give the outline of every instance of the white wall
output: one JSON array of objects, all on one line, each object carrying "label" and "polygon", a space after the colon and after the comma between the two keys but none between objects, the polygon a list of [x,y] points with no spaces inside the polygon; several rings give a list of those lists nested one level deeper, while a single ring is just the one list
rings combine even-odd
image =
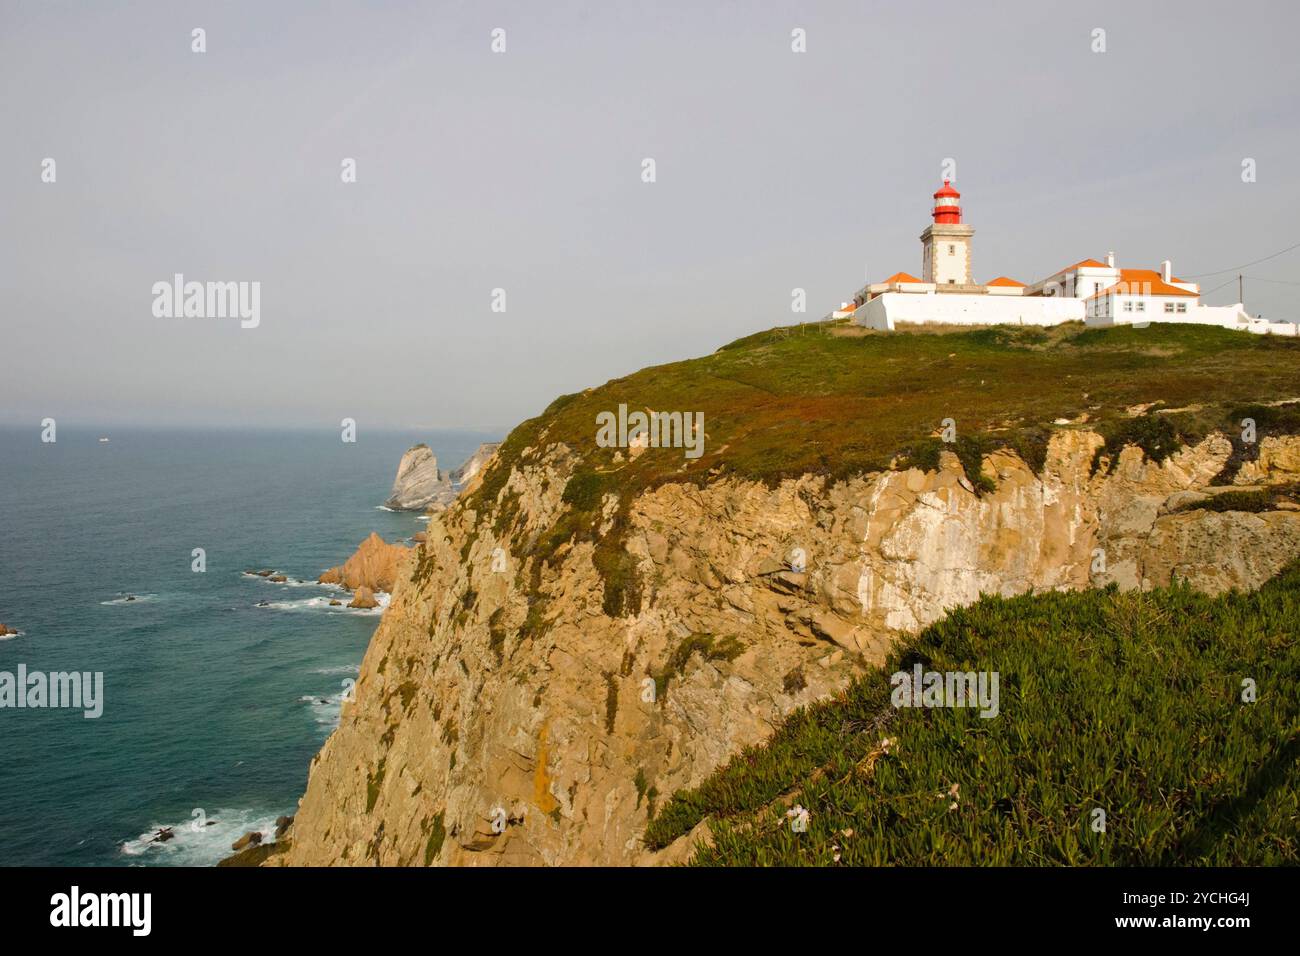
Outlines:
[{"label": "white wall", "polygon": [[1251,318],[1244,310],[1241,304],[1236,304],[1231,306],[1217,307],[1198,305],[1193,308],[1189,308],[1187,321],[1191,322],[1218,325],[1226,327],[1245,326],[1250,322]]},{"label": "white wall", "polygon": [[1025,294],[1061,297],[1087,298],[1097,291],[1113,286],[1119,281],[1120,271],[1116,268],[1088,266],[1057,274],[1041,281],[1030,283]]},{"label": "white wall", "polygon": [[1250,331],[1259,334],[1268,334],[1292,336],[1300,336],[1300,324],[1291,322],[1271,322],[1263,319],[1251,318],[1245,327]]},{"label": "white wall", "polygon": [[[893,330],[897,322],[963,325],[987,325],[1010,324],[1048,326],[1068,321],[1085,320],[1084,300],[1068,298],[995,296],[958,293],[910,293],[888,292],[877,296],[859,307],[854,315],[855,324],[878,330]],[[1160,323],[1204,324],[1257,333],[1300,337],[1300,324],[1288,322],[1271,322],[1247,316],[1240,304],[1226,307],[1189,306],[1186,313],[1163,313],[1163,297],[1148,297],[1147,311],[1086,318],[1090,326]]]},{"label": "white wall", "polygon": [[883,293],[860,307],[855,316],[856,324],[883,330],[893,329],[897,322],[932,323],[963,325],[984,325],[1007,324],[1049,326],[1064,322],[1084,319],[1084,303],[1079,299],[948,293],[911,294],[907,293]]},{"label": "white wall", "polygon": [[[1087,321],[1090,325],[1141,324],[1158,321],[1194,323],[1204,321],[1209,324],[1223,324],[1223,320],[1217,317],[1200,320],[1193,317],[1199,309],[1194,300],[1180,296],[1138,295],[1114,294],[1089,300],[1086,305]],[[1173,306],[1174,312],[1165,312],[1166,303]],[[1098,311],[1106,308],[1109,301],[1109,314]],[[1185,312],[1177,312],[1179,304],[1185,308]],[[1126,304],[1132,310],[1126,311]]]},{"label": "white wall", "polygon": [[[1272,322],[1249,316],[1240,303],[1231,306],[1215,307],[1200,305],[1189,305],[1187,312],[1170,314],[1163,311],[1163,305],[1155,306],[1148,304],[1148,312],[1121,312],[1108,316],[1088,316],[1088,325],[1102,326],[1159,323],[1174,323],[1208,325],[1253,333],[1292,336],[1300,335],[1300,324],[1289,322]],[[1150,297],[1162,302],[1165,297]],[[1176,297],[1166,297],[1175,301]]]},{"label": "white wall", "polygon": [[1119,280],[1119,269],[1088,267],[1080,267],[1076,272],[1073,282],[1073,293],[1075,297],[1085,299],[1097,292],[1116,284]]}]

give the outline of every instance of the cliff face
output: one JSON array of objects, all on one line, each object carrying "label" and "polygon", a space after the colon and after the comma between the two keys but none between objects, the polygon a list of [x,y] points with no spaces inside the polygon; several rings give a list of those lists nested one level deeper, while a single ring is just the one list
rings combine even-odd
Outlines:
[{"label": "cliff face", "polygon": [[[983,591],[1011,595],[1033,588],[1152,587],[1177,578],[1211,591],[1256,587],[1300,551],[1300,511],[1252,513],[1178,509],[1204,494],[1233,451],[1217,434],[1155,465],[1132,446],[1093,472],[1100,435],[1072,430],[1054,434],[1040,475],[1006,450],[984,457],[984,471],[996,488],[978,496],[956,457],[944,452],[938,471],[895,470],[833,483],[810,475],[774,486],[725,478],[705,485],[665,484],[637,496],[622,513],[614,494],[602,500],[603,533],[623,522],[625,569],[640,593],[625,616],[611,617],[599,538],[560,545],[546,562],[523,555],[572,507],[562,497],[580,459],[562,443],[527,449],[481,514],[464,501],[431,519],[423,549],[403,559],[391,602],[366,654],[352,701],[312,767],[289,850],[274,862],[291,864],[479,865],[655,862],[638,839],[657,800],[699,781],[741,747],[766,739],[778,720],[797,706],[838,691],[859,670],[878,662],[895,634],[927,624]],[[1300,475],[1300,442],[1266,437],[1257,460],[1238,474],[1237,483],[1292,481]],[[498,517],[507,500],[514,510],[511,522]]]},{"label": "cliff face", "polygon": [[463,491],[465,486],[471,485],[491,460],[500,446],[500,442],[482,443],[471,456],[458,468],[453,470],[450,475],[451,482]]}]

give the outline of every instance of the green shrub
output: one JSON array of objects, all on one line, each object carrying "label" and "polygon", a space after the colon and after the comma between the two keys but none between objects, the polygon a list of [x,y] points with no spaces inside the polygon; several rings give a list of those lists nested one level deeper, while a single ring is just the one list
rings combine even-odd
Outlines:
[{"label": "green shrub", "polygon": [[569,479],[562,494],[562,501],[578,512],[592,512],[600,506],[605,490],[605,482],[602,476],[590,469],[578,469]]},{"label": "green shrub", "polygon": [[367,814],[374,810],[381,789],[386,769],[386,757],[380,759],[376,770],[373,774],[367,773]]},{"label": "green shrub", "polygon": [[1098,468],[1103,456],[1109,456],[1108,473],[1113,471],[1123,448],[1130,445],[1141,448],[1148,460],[1154,463],[1160,463],[1179,450],[1183,443],[1168,416],[1159,414],[1146,414],[1119,420],[1102,426],[1104,445],[1095,453],[1092,465],[1094,471]]},{"label": "green shrub", "polygon": [[593,555],[593,562],[603,581],[604,591],[602,606],[604,613],[610,617],[631,616],[641,612],[642,590],[636,559],[622,547],[623,540],[611,537],[597,547]]},{"label": "green shrub", "polygon": [[992,492],[996,486],[992,479],[983,473],[982,458],[996,447],[986,436],[977,435],[959,435],[953,446],[953,450],[961,462],[967,478],[971,483],[977,494]]},{"label": "green shrub", "polygon": [[605,724],[607,733],[613,734],[616,720],[618,704],[618,686],[616,678],[612,672],[605,672],[606,688],[606,705]]},{"label": "green shrub", "polygon": [[1210,496],[1203,500],[1187,503],[1176,510],[1181,511],[1201,510],[1219,512],[1246,512],[1257,513],[1276,509],[1280,502],[1295,502],[1300,494],[1300,485],[1288,484],[1263,489],[1224,491]]},{"label": "green shrub", "polygon": [[718,640],[710,633],[694,632],[681,640],[671,653],[663,668],[653,674],[656,686],[656,700],[661,703],[665,700],[671,678],[683,675],[691,658],[698,655],[707,661],[733,661],[743,653],[744,645],[732,635]]},{"label": "green shrub", "polygon": [[440,851],[445,839],[446,833],[444,821],[445,811],[441,811],[433,818],[425,851],[424,863],[425,867],[429,867]]}]

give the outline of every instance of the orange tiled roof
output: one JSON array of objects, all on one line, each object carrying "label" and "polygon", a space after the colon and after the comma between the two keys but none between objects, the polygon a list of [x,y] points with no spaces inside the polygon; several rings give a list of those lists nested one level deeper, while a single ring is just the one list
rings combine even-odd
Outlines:
[{"label": "orange tiled roof", "polygon": [[1164,282],[1159,271],[1145,269],[1121,269],[1119,282],[1090,296],[1089,299],[1111,294],[1184,296],[1198,297],[1199,293],[1179,288]]},{"label": "orange tiled roof", "polygon": [[921,283],[924,281],[904,272],[898,272],[883,281],[883,284],[908,283]]},{"label": "orange tiled roof", "polygon": [[1052,275],[1058,275],[1070,272],[1082,267],[1099,268],[1107,268],[1106,263],[1098,261],[1094,259],[1088,258],[1075,263],[1060,270]]},{"label": "orange tiled roof", "polygon": [[1005,276],[1001,276],[986,283],[986,286],[1011,287],[1025,287],[1024,283],[1018,281]]}]

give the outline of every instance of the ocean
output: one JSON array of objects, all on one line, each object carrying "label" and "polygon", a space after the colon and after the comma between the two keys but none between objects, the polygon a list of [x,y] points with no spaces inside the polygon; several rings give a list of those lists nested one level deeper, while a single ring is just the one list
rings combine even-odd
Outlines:
[{"label": "ocean", "polygon": [[[19,629],[19,637],[0,638],[0,672],[103,672],[103,713],[88,720],[79,709],[0,708],[0,865],[210,865],[229,853],[231,843],[249,829],[271,833],[277,815],[292,814],[305,785],[309,762],[336,724],[345,682],[354,676],[381,613],[328,605],[337,591],[311,583],[323,569],[341,563],[372,530],[389,541],[407,538],[425,526],[415,514],[382,511],[402,451],[420,440],[430,445],[444,469],[459,466],[480,443],[502,436],[475,432],[365,432],[352,444],[341,442],[339,431],[202,431],[123,429],[95,432],[59,428],[56,443],[44,444],[36,427],[0,429],[0,622]],[[243,572],[273,568],[290,579],[279,585]],[[203,548],[207,570],[193,571],[195,548]],[[161,827],[174,828],[168,842],[152,839]]]}]

